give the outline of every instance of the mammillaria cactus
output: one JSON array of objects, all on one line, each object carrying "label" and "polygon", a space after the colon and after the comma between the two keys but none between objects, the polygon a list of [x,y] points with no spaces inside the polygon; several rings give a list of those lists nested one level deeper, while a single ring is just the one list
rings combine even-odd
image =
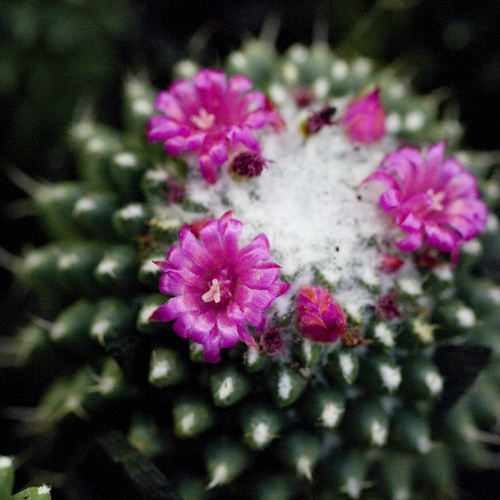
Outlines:
[{"label": "mammillaria cactus", "polygon": [[[131,77],[125,84],[124,131],[86,119],[75,123],[70,132],[78,167],[78,180],[32,188],[32,198],[53,241],[42,247],[28,250],[15,264],[16,278],[37,297],[36,318],[18,332],[17,353],[26,377],[40,377],[46,387],[25,426],[56,446],[64,460],[82,452],[83,445],[107,429],[121,429],[131,445],[156,464],[182,498],[291,498],[442,499],[456,497],[458,473],[466,469],[495,467],[499,408],[499,287],[487,276],[492,260],[482,246],[498,247],[496,182],[488,155],[457,150],[461,131],[458,122],[440,117],[434,96],[417,96],[390,70],[377,71],[368,59],[343,60],[326,46],[294,46],[282,56],[263,42],[253,40],[228,57],[224,71],[198,68],[193,61],[181,61],[175,70],[179,79],[161,93],[142,80]],[[44,373],[44,359],[56,360],[56,366]],[[86,498],[102,498],[90,484]],[[72,471],[63,492],[72,491]]]}]

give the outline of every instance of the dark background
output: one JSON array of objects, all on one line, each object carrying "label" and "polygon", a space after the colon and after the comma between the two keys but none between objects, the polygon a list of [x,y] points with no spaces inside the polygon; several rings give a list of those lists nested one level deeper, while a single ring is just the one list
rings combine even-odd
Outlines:
[{"label": "dark background", "polygon": [[[460,117],[466,128],[463,146],[478,149],[500,149],[500,3],[496,0],[384,0],[376,2],[367,0],[308,1],[304,0],[223,0],[202,2],[198,0],[89,0],[82,2],[67,0],[1,0],[0,5],[0,129],[1,247],[17,255],[29,241],[36,246],[45,242],[35,218],[24,215],[26,205],[18,201],[26,196],[3,172],[12,164],[35,179],[65,180],[73,175],[71,156],[66,146],[65,130],[73,117],[75,107],[92,106],[100,120],[120,125],[121,82],[128,71],[147,70],[153,82],[159,86],[168,85],[172,63],[186,57],[195,57],[205,64],[220,61],[250,36],[257,36],[265,22],[274,19],[280,26],[276,42],[281,52],[295,42],[310,44],[318,32],[326,33],[331,45],[349,53],[357,53],[410,71],[420,93],[445,86],[460,106]],[[0,334],[9,333],[26,320],[27,308],[24,295],[13,283],[9,271],[0,268]],[[463,498],[489,498],[498,486],[498,476],[483,475],[464,478],[467,491],[475,493]]]}]

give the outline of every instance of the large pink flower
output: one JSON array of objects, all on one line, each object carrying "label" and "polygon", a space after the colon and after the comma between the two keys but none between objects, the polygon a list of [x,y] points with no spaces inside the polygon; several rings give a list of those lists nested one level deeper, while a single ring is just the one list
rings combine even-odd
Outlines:
[{"label": "large pink flower", "polygon": [[250,346],[258,347],[247,326],[250,325],[258,331],[264,327],[265,319],[263,312],[270,307],[274,300],[289,289],[289,284],[277,281],[279,276],[279,265],[270,262],[269,243],[265,234],[258,235],[246,246],[239,250],[238,243],[244,223],[231,218],[233,213],[228,212],[220,218],[209,221],[203,226],[197,239],[187,225],[183,227],[179,236],[180,245],[174,245],[169,252],[165,261],[155,262],[163,271],[159,287],[161,292],[172,297],[152,314],[151,320],[168,322],[174,320],[173,331],[183,338],[189,337],[194,341],[203,345],[205,361],[214,363],[220,361],[220,349],[230,347],[240,340]]},{"label": "large pink flower", "polygon": [[396,244],[402,251],[412,251],[417,249],[425,242],[443,252],[451,252],[452,262],[457,263],[461,242],[472,239],[479,232],[484,232],[488,213],[487,208],[479,198],[476,178],[470,173],[455,159],[451,157],[444,159],[445,142],[440,142],[429,147],[425,159],[415,148],[407,147],[387,155],[378,169],[363,182],[380,181],[390,188],[381,195],[380,204],[383,210],[391,215],[397,225],[408,234]]},{"label": "large pink flower", "polygon": [[149,121],[146,132],[150,142],[163,141],[166,152],[175,156],[185,152],[199,152],[199,161],[202,174],[211,185],[217,181],[216,170],[229,158],[229,154],[238,147],[254,153],[260,153],[260,146],[252,130],[271,124],[276,130],[284,126],[283,120],[267,98],[260,92],[248,92],[252,87],[251,81],[246,77],[239,75],[232,76],[227,82],[224,72],[208,69],[202,69],[194,77],[192,82],[183,79],[176,81],[165,91],[159,93],[155,103],[155,109],[163,113],[152,117]]}]

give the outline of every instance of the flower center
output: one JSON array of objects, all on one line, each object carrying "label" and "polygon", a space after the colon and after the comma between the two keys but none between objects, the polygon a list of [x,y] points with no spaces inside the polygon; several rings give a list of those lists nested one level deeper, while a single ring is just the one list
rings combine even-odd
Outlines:
[{"label": "flower center", "polygon": [[430,208],[431,211],[442,211],[444,208],[442,202],[446,196],[445,192],[441,191],[439,191],[435,193],[433,188],[430,188],[427,192],[427,194],[431,197],[432,203],[431,207]]},{"label": "flower center", "polygon": [[190,117],[191,121],[200,129],[206,130],[210,129],[213,125],[215,121],[215,115],[207,112],[205,108],[201,108],[198,115],[194,115]]},{"label": "flower center", "polygon": [[213,279],[209,289],[204,295],[203,293],[202,299],[205,303],[214,301],[215,303],[219,303],[221,299],[221,297],[220,284],[218,279]]},{"label": "flower center", "polygon": [[212,302],[218,304],[222,301],[223,303],[232,296],[232,290],[231,286],[233,281],[229,271],[226,267],[218,270],[215,276],[208,285],[209,287],[208,291],[202,295],[202,299],[205,303]]}]

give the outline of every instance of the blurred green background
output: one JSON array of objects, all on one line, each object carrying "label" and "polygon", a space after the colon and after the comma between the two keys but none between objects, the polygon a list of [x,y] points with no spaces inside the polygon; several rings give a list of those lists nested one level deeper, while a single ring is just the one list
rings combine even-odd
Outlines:
[{"label": "blurred green background", "polygon": [[[0,0],[0,102],[2,125],[0,129],[1,247],[17,255],[25,244],[40,245],[44,239],[22,191],[10,181],[6,173],[12,165],[36,179],[70,179],[73,174],[73,161],[66,144],[66,129],[74,118],[90,112],[103,121],[120,125],[121,83],[128,72],[146,73],[157,86],[164,87],[170,80],[172,63],[186,57],[195,57],[207,65],[217,63],[249,37],[258,35],[264,25],[275,30],[277,48],[283,50],[297,42],[308,44],[315,40],[327,40],[345,54],[360,54],[402,70],[412,76],[418,91],[425,92],[445,87],[450,98],[459,105],[461,119],[465,126],[464,147],[480,149],[500,149],[500,2],[496,0],[258,0],[222,0],[201,2],[196,0]],[[3,331],[11,331],[26,320],[26,297],[13,283],[9,272],[1,268],[0,325]],[[487,478],[490,489],[499,485]],[[465,478],[470,482],[478,478]]]}]

